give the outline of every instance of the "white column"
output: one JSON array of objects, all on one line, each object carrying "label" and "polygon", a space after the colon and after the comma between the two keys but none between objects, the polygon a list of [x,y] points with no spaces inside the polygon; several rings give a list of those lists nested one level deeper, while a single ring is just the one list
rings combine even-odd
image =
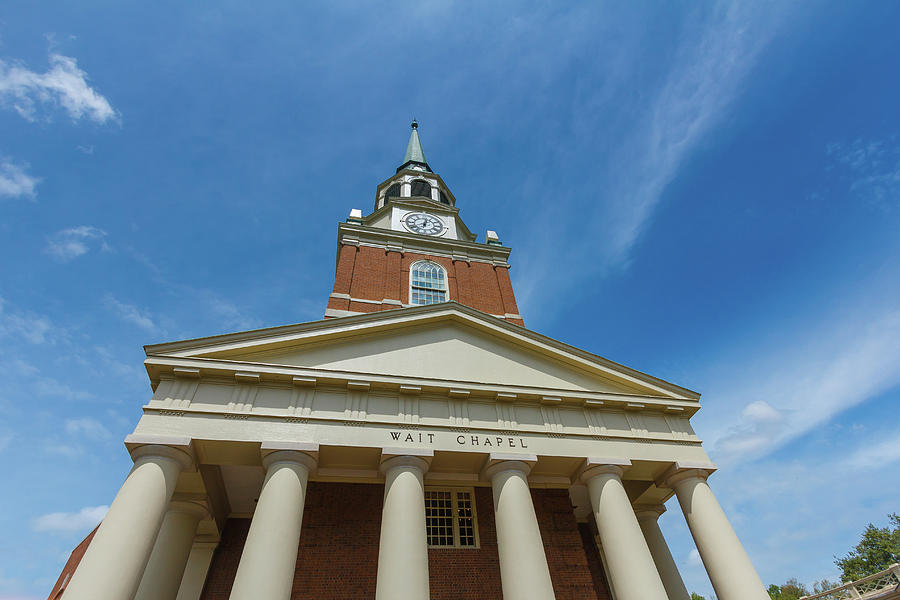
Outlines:
[{"label": "white column", "polygon": [[[188,452],[190,442],[189,438],[166,438],[155,436],[156,441],[168,440],[171,445],[149,444],[139,446],[130,452],[135,463],[109,509],[64,593],[65,600],[131,600],[137,590],[180,473],[194,464]],[[131,443],[138,436],[129,436],[125,443]]]},{"label": "white column", "polygon": [[309,473],[315,467],[318,444],[277,442],[262,444],[263,459],[266,475],[242,553],[230,596],[230,600],[289,600],[292,588],[298,553],[302,519]]},{"label": "white column", "polygon": [[193,544],[177,596],[175,600],[199,600],[206,581],[206,577],[218,542],[214,541],[198,541]]},{"label": "white column", "polygon": [[192,502],[175,501],[171,502],[160,529],[152,552],[134,600],[175,600],[182,580],[199,521],[208,514],[205,506]]},{"label": "white column", "polygon": [[513,600],[553,600],[555,597],[539,528],[527,480],[527,476],[536,459],[534,455],[491,454],[485,472],[492,485],[497,539],[503,597]]},{"label": "white column", "polygon": [[667,510],[661,504],[652,506],[635,506],[635,514],[667,594],[669,600],[690,600],[690,596],[681,577],[658,523],[658,517]]},{"label": "white column", "polygon": [[665,484],[675,491],[693,538],[716,594],[720,600],[768,600],[768,595],[761,580],[706,481],[709,474],[716,469],[713,464],[693,465],[677,462],[664,478]]},{"label": "white column", "polygon": [[376,600],[426,600],[430,599],[429,584],[427,537],[425,519],[424,486],[424,474],[428,469],[432,452],[421,450],[384,450],[382,456],[381,470],[386,475],[379,548],[376,584]]},{"label": "white column", "polygon": [[667,600],[666,592],[620,477],[631,464],[629,460],[588,458],[581,479],[586,483],[608,567],[608,574],[615,589],[617,600]]}]

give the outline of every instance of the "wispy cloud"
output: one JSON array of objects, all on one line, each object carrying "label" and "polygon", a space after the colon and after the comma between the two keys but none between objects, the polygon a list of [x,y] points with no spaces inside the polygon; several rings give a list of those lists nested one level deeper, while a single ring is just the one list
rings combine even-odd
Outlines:
[{"label": "wispy cloud", "polygon": [[91,393],[74,389],[70,386],[51,377],[40,377],[34,384],[35,393],[41,396],[53,398],[59,398],[67,400],[86,400],[95,397]]},{"label": "wispy cloud", "polygon": [[74,419],[68,419],[65,423],[65,431],[71,435],[83,437],[96,441],[109,440],[112,436],[111,432],[102,424],[98,420],[88,417]]},{"label": "wispy cloud", "polygon": [[900,207],[900,142],[895,135],[881,139],[866,139],[858,138],[850,142],[833,142],[826,147],[826,152],[839,166],[844,168],[843,177],[849,180],[849,190],[852,198],[886,209],[895,209]]},{"label": "wispy cloud", "polygon": [[843,462],[846,467],[855,469],[859,468],[870,469],[876,468],[881,469],[890,464],[900,461],[900,438],[893,437],[889,437],[879,442],[874,440],[864,446],[859,448]]},{"label": "wispy cloud", "polygon": [[[591,121],[611,111],[622,110],[618,119],[628,124],[605,160],[598,161],[584,177],[584,196],[597,199],[580,207],[577,228],[592,234],[574,238],[563,248],[555,244],[553,252],[537,252],[523,264],[523,275],[517,278],[518,294],[524,304],[533,304],[545,290],[558,290],[558,285],[547,285],[548,278],[563,277],[557,271],[561,251],[570,253],[569,260],[594,275],[629,266],[635,246],[649,223],[667,188],[701,145],[710,140],[747,83],[760,55],[786,21],[787,7],[781,4],[734,3],[694,4],[692,13],[680,29],[680,38],[672,53],[663,77],[638,100],[627,95],[634,78],[620,75],[643,70],[643,65],[616,66],[612,71],[621,80],[605,81],[594,96],[578,99],[585,115],[579,129],[590,131],[609,129]],[[563,237],[562,231],[547,233],[555,219],[540,221],[540,234],[535,239],[557,240]],[[570,153],[588,142],[576,140],[565,152]],[[577,227],[571,219],[564,219],[560,226],[570,228]],[[634,53],[634,61],[647,60],[638,53]]]},{"label": "wispy cloud", "polygon": [[17,164],[10,159],[3,157],[0,161],[0,199],[26,197],[31,198],[35,198],[35,188],[41,180],[40,178],[30,175],[26,171],[28,164]]},{"label": "wispy cloud", "polygon": [[775,5],[760,6],[736,2],[705,5],[711,12],[707,14],[698,11],[684,29],[669,73],[654,99],[638,117],[636,129],[614,160],[621,167],[608,193],[611,212],[596,216],[611,220],[607,229],[611,235],[604,250],[608,262],[615,265],[628,262],[631,249],[646,225],[666,188],[677,175],[680,168],[723,117],[742,87],[758,56],[778,30],[782,15]]},{"label": "wispy cloud", "polygon": [[17,310],[9,306],[1,296],[0,298],[0,337],[7,335],[12,335],[20,337],[33,344],[42,344],[52,340],[53,335],[61,332],[55,329],[49,318],[26,311]]},{"label": "wispy cloud", "polygon": [[96,227],[84,225],[58,231],[49,238],[45,248],[45,252],[59,262],[69,262],[89,252],[93,246],[104,250],[110,250],[109,245],[105,242],[106,232]]},{"label": "wispy cloud", "polygon": [[104,305],[121,319],[138,327],[152,333],[158,332],[159,328],[149,313],[133,305],[125,303],[120,301],[110,294],[104,297]]},{"label": "wispy cloud", "polygon": [[0,59],[0,106],[11,108],[24,118],[30,121],[36,120],[39,106],[61,107],[75,121],[85,118],[101,124],[118,119],[118,114],[107,99],[90,85],[88,75],[79,68],[75,58],[53,53],[49,57],[49,69],[43,73],[38,73],[29,69],[21,63],[9,63]]},{"label": "wispy cloud", "polygon": [[108,506],[85,507],[76,512],[59,512],[46,514],[36,518],[33,523],[33,528],[37,531],[56,533],[72,533],[90,529],[97,525],[103,518],[108,510]]},{"label": "wispy cloud", "polygon": [[[841,321],[836,315],[823,315],[823,321],[841,323],[830,331],[826,326],[794,337],[792,345],[771,352],[760,365],[742,365],[753,377],[745,381],[735,381],[730,384],[731,390],[722,400],[734,402],[743,407],[739,418],[713,437],[712,442],[717,461],[734,462],[762,456],[777,449],[787,442],[828,421],[841,412],[864,402],[900,385],[900,309],[889,309],[873,315],[866,306],[859,305],[854,312],[865,317]],[[900,449],[886,446],[880,449],[873,447],[868,455],[872,459],[881,452],[887,455]],[[756,350],[766,355],[766,348]],[[722,416],[721,421],[728,422],[729,418]]]}]

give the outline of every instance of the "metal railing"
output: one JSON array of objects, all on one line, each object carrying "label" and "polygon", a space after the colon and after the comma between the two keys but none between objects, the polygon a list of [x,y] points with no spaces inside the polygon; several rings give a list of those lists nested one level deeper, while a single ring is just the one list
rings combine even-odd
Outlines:
[{"label": "metal railing", "polygon": [[894,564],[883,571],[833,589],[809,596],[805,596],[800,600],[839,600],[866,599],[880,597],[891,591],[900,591],[900,564]]}]

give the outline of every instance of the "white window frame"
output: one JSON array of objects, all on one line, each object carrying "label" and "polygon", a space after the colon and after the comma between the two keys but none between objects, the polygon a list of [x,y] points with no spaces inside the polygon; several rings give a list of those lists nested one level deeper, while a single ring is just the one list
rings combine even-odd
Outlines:
[{"label": "white window frame", "polygon": [[[426,306],[430,304],[417,304],[413,302],[413,293],[414,289],[425,290],[428,288],[417,287],[413,285],[413,278],[414,272],[417,266],[426,264],[434,266],[442,271],[444,275],[444,289],[438,291],[443,291],[445,295],[444,303],[451,300],[449,289],[449,275],[446,269],[437,262],[429,260],[420,260],[410,264],[408,286],[408,306]],[[440,303],[431,303],[435,305]]]},{"label": "white window frame", "polygon": [[[449,492],[451,497],[453,532],[453,545],[435,545],[429,544],[427,548],[434,549],[480,549],[480,542],[476,504],[475,488],[469,487],[455,487],[433,486],[425,486],[425,492]],[[460,492],[469,494],[471,501],[472,520],[474,539],[474,545],[460,545],[458,495]],[[426,532],[428,523],[426,516]]]}]

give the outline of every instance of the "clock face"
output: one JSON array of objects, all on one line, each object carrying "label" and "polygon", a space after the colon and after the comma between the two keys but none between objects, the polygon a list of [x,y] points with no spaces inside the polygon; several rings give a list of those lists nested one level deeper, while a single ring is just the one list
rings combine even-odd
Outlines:
[{"label": "clock face", "polygon": [[409,213],[403,219],[404,224],[410,231],[421,234],[430,235],[440,235],[444,230],[444,224],[437,218],[431,215],[424,213]]}]

